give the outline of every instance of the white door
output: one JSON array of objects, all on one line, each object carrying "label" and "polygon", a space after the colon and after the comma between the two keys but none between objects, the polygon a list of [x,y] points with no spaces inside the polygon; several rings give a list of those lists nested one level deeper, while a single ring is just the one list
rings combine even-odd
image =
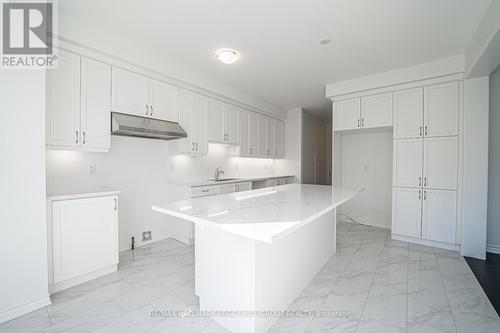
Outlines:
[{"label": "white door", "polygon": [[459,106],[458,81],[426,87],[424,89],[424,131],[425,135],[430,137],[437,136],[449,136],[458,134],[458,110]]},{"label": "white door", "polygon": [[335,102],[333,104],[333,125],[335,130],[344,130],[355,129],[360,127],[360,113],[361,109],[360,104],[360,98],[351,99]]},{"label": "white door", "polygon": [[178,106],[177,108],[179,90],[178,88],[159,81],[151,80],[150,83],[150,109],[149,116],[153,118],[174,122],[178,122]]},{"label": "white door", "polygon": [[118,228],[117,197],[109,196],[110,197],[91,198],[54,202],[52,208],[53,223],[52,232],[53,244],[52,249],[54,277],[54,283],[59,282],[85,274],[118,263]]},{"label": "white door", "polygon": [[458,166],[458,138],[454,136],[452,137],[447,137],[425,138],[424,143],[423,186],[428,188],[457,190]]},{"label": "white door", "polygon": [[414,138],[423,136],[423,88],[416,88],[418,89],[413,89],[395,92],[393,96],[394,100],[394,125],[393,134],[394,138]]},{"label": "white door", "polygon": [[112,111],[141,116],[149,116],[150,110],[149,99],[149,79],[140,75],[116,68],[112,67]]},{"label": "white door", "polygon": [[252,157],[258,157],[258,148],[257,150],[258,144],[258,116],[257,114],[252,112],[248,112],[248,138],[249,156]]},{"label": "white door", "polygon": [[47,76],[47,91],[46,136],[47,144],[51,145],[72,146],[79,146],[81,141],[80,122],[80,57],[71,53],[60,51],[58,61],[58,68],[49,70]]},{"label": "white door", "polygon": [[423,184],[422,157],[423,159],[423,139],[403,139],[399,140],[394,140],[393,147],[393,185],[400,187],[421,187]]},{"label": "white door", "polygon": [[82,138],[81,142],[82,146],[94,148],[110,148],[110,121],[111,112],[110,108],[111,100],[111,66],[82,57],[81,64],[81,124]]},{"label": "white door", "polygon": [[261,115],[257,115],[258,122],[257,127],[257,151],[256,155],[259,157],[266,157],[267,155],[266,149],[267,125],[267,117]]},{"label": "white door", "polygon": [[224,132],[226,136],[226,143],[237,144],[239,143],[238,127],[239,129],[238,120],[238,108],[234,107],[235,106],[226,105],[224,109]]},{"label": "white door", "polygon": [[189,153],[193,153],[195,149],[195,145],[193,135],[192,117],[193,109],[194,98],[194,94],[188,91],[184,90],[179,90],[179,99],[178,103],[179,113],[179,125],[185,130],[187,134],[187,138],[179,139],[178,142],[179,146],[178,148],[179,152]]},{"label": "white door", "polygon": [[225,105],[221,102],[210,99],[208,107],[208,140],[215,142],[225,142],[226,135],[224,131],[224,111]]},{"label": "white door", "polygon": [[208,121],[208,98],[202,95],[194,94],[193,106],[192,127],[195,146],[195,153],[200,154],[204,154],[208,153],[208,129],[207,125]]},{"label": "white door", "polygon": [[419,238],[421,237],[422,204],[422,189],[403,188],[393,187],[393,194],[392,233],[404,236]]},{"label": "white door", "polygon": [[382,94],[364,97],[361,100],[361,122],[360,126],[364,128],[372,128],[377,127],[392,126],[393,122],[393,97],[391,92],[387,94]]},{"label": "white door", "polygon": [[238,119],[239,117],[239,130],[240,152],[240,156],[244,156],[245,157],[250,156],[250,152],[251,152],[250,148],[249,135],[249,112],[245,110],[240,109]]},{"label": "white door", "polygon": [[[315,180],[315,184],[322,185],[326,184],[325,178],[326,176],[326,163],[325,156],[321,154],[315,154],[315,159],[314,163],[315,169],[314,176]],[[279,180],[278,178],[278,185],[282,185]]]},{"label": "white door", "polygon": [[449,243],[455,243],[456,219],[456,191],[438,190],[424,190],[423,199],[422,237],[425,239]]},{"label": "white door", "polygon": [[270,158],[274,156],[274,124],[275,120],[271,118],[266,118],[266,146],[265,153],[266,157]]},{"label": "white door", "polygon": [[283,158],[284,156],[284,144],[283,146],[284,138],[284,126],[283,121],[279,120],[275,120],[274,123],[274,157],[277,158]]}]

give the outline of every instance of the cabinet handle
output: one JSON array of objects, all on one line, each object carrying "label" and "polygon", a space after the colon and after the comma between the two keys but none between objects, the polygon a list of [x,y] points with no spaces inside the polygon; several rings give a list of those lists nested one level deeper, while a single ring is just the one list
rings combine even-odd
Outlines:
[{"label": "cabinet handle", "polygon": [[148,115],[149,109],[148,105],[146,103],[146,117]]},{"label": "cabinet handle", "polygon": [[421,190],[419,190],[418,193],[418,198],[420,201],[421,197]]},{"label": "cabinet handle", "polygon": [[207,190],[202,190],[203,193],[208,193],[209,191],[209,189],[205,189]]},{"label": "cabinet handle", "polygon": [[153,116],[153,106],[150,106],[150,116]]},{"label": "cabinet handle", "polygon": [[79,134],[77,129],[76,132],[76,138],[75,143],[78,143],[79,141]]},{"label": "cabinet handle", "polygon": [[196,143],[196,151],[198,151],[198,143],[196,141],[195,145]]},{"label": "cabinet handle", "polygon": [[118,199],[114,198],[114,209],[116,212],[117,208],[117,200]]},{"label": "cabinet handle", "polygon": [[425,134],[427,137],[428,133],[428,127],[429,126],[425,125]]},{"label": "cabinet handle", "polygon": [[193,141],[192,143],[192,151],[196,150],[195,149],[195,145]]},{"label": "cabinet handle", "polygon": [[418,186],[422,186],[422,177],[419,177]]},{"label": "cabinet handle", "polygon": [[426,191],[424,189],[424,197],[423,197],[425,201],[426,199]]},{"label": "cabinet handle", "polygon": [[423,132],[423,129],[421,125],[419,128],[419,135],[422,136],[423,134],[422,130]]},{"label": "cabinet handle", "polygon": [[364,118],[362,118],[361,121],[361,127],[364,127]]},{"label": "cabinet handle", "polygon": [[357,124],[358,129],[360,126],[360,119],[358,119]]},{"label": "cabinet handle", "polygon": [[83,131],[83,144],[86,144],[86,133],[87,132]]},{"label": "cabinet handle", "polygon": [[424,177],[424,187],[428,186],[427,185],[427,177]]}]

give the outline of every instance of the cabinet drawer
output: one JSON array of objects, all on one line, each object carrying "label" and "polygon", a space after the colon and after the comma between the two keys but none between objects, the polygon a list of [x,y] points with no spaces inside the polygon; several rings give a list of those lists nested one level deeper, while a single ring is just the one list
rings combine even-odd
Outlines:
[{"label": "cabinet drawer", "polygon": [[191,196],[192,198],[206,196],[218,194],[220,193],[220,187],[215,185],[213,186],[206,186],[196,187],[192,188]]}]

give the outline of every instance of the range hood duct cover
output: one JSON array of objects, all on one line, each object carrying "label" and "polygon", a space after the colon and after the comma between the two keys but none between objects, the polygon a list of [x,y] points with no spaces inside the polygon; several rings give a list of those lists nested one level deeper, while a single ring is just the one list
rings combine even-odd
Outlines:
[{"label": "range hood duct cover", "polygon": [[186,138],[187,134],[178,123],[156,119],[125,114],[114,112],[112,112],[111,127],[111,134],[113,135],[137,137],[155,139],[170,140]]}]

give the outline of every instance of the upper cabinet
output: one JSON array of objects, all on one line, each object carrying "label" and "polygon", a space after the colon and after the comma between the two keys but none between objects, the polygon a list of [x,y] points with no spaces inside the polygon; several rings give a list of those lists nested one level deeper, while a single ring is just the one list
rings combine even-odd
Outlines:
[{"label": "upper cabinet", "polygon": [[257,122],[258,120],[257,127],[257,157],[264,157],[268,156],[266,149],[267,143],[267,119],[266,117],[261,115],[257,115]]},{"label": "upper cabinet", "polygon": [[210,100],[209,103],[208,128],[208,140],[214,142],[230,144],[239,144],[239,137],[238,108],[215,100]]},{"label": "upper cabinet", "polygon": [[448,83],[430,86],[424,88],[424,135],[429,137],[442,136],[452,136],[458,134],[458,120],[459,102],[458,81]]},{"label": "upper cabinet", "polygon": [[283,121],[279,120],[274,120],[274,134],[273,132],[274,138],[274,157],[277,158],[283,158],[284,156],[284,125]]},{"label": "upper cabinet", "polygon": [[393,107],[392,92],[387,94],[380,94],[361,98],[361,116],[360,127],[364,128],[387,127],[392,126],[393,122]]},{"label": "upper cabinet", "polygon": [[399,91],[394,93],[394,130],[393,134],[394,138],[415,138],[423,136],[423,88],[418,88],[409,90]]},{"label": "upper cabinet", "polygon": [[284,128],[283,121],[275,119],[249,111],[243,110],[239,110],[239,130],[240,156],[244,157],[265,158],[275,158],[279,159],[284,157]]},{"label": "upper cabinet", "polygon": [[271,118],[267,118],[266,121],[266,142],[265,157],[268,158],[274,157],[274,144],[275,146],[274,139],[274,124],[275,120]]},{"label": "upper cabinet", "polygon": [[386,94],[380,94],[369,96],[338,101],[333,103],[333,117],[334,129],[337,131],[366,128],[390,127],[393,123],[393,108],[392,93],[388,93]]},{"label": "upper cabinet", "polygon": [[47,74],[47,87],[46,142],[49,147],[95,151],[106,151],[110,146],[110,111],[111,69],[109,65],[92,60],[64,51],[60,51],[58,68],[49,70]]},{"label": "upper cabinet", "polygon": [[177,105],[179,92],[178,88],[159,81],[153,80],[141,75],[117,68],[113,68],[112,93],[112,103],[111,107],[112,111],[128,114],[176,122],[178,121],[178,110]]},{"label": "upper cabinet", "polygon": [[438,137],[443,136],[453,136],[458,135],[458,126],[459,102],[458,81],[402,91],[394,93],[394,138]]},{"label": "upper cabinet", "polygon": [[181,126],[188,134],[187,138],[178,140],[178,151],[182,153],[195,154],[204,154],[208,153],[208,130],[207,126],[208,118],[209,101],[207,97],[181,89],[179,92],[179,123]]}]

